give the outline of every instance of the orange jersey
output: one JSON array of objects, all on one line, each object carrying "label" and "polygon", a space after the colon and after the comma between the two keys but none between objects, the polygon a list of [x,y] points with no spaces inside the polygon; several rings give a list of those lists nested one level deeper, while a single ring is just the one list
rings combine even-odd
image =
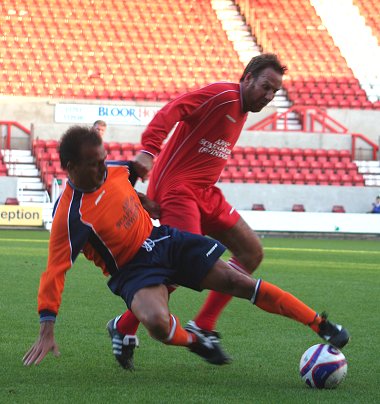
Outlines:
[{"label": "orange jersey", "polygon": [[48,259],[46,271],[41,276],[38,298],[38,311],[45,313],[46,317],[57,314],[60,306],[62,293],[64,288],[65,274],[71,267],[81,250],[86,257],[100,267],[105,275],[113,275],[135,255],[152,230],[153,225],[148,213],[143,208],[136,192],[129,181],[129,169],[124,165],[108,166],[106,181],[94,192],[86,193],[75,188],[69,180],[58,201],[55,209],[50,238]]}]

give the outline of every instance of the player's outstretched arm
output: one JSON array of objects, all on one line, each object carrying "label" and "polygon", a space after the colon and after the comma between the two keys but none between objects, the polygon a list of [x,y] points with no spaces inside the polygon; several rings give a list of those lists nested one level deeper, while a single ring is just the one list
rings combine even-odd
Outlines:
[{"label": "player's outstretched arm", "polygon": [[38,365],[50,351],[56,356],[56,357],[60,355],[58,346],[55,341],[54,336],[54,321],[46,321],[40,323],[40,332],[39,336],[37,340],[23,357],[23,362],[25,366],[29,366],[33,364]]}]

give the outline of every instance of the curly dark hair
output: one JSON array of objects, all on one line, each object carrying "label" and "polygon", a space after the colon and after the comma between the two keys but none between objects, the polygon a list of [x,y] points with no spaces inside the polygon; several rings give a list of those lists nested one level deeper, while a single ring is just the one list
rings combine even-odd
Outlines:
[{"label": "curly dark hair", "polygon": [[100,146],[102,143],[102,138],[96,131],[91,128],[86,127],[82,126],[72,126],[62,135],[59,147],[60,162],[63,169],[67,169],[67,166],[70,161],[76,163],[80,162],[82,158],[81,153],[83,145]]},{"label": "curly dark hair", "polygon": [[247,65],[239,81],[242,82],[248,73],[252,73],[253,76],[257,76],[261,71],[269,67],[270,68],[282,75],[284,75],[287,70],[287,67],[281,64],[278,58],[275,54],[270,53],[266,53],[253,57]]}]

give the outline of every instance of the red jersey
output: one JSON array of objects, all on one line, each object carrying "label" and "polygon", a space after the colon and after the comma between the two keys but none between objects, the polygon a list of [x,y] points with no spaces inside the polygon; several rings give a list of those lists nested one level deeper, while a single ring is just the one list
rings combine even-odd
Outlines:
[{"label": "red jersey", "polygon": [[[152,120],[142,135],[142,145],[144,150],[158,156],[150,175],[148,196],[154,198],[160,189],[183,183],[187,183],[202,187],[212,185],[217,181],[239,137],[248,114],[244,112],[242,103],[240,85],[235,83],[220,82],[212,84],[200,89],[181,96],[170,102],[159,111]],[[177,122],[179,123],[161,152],[162,143]]]},{"label": "red jersey", "polygon": [[94,192],[85,193],[77,189],[68,181],[55,207],[50,239],[47,267],[41,277],[38,295],[38,311],[42,317],[55,316],[58,312],[64,287],[65,274],[71,267],[80,252],[83,251],[84,255],[102,269],[105,275],[114,274],[135,255],[152,230],[153,225],[148,213],[144,210],[136,193],[129,180],[129,169],[124,165],[115,165],[107,169],[107,176],[103,184]]}]

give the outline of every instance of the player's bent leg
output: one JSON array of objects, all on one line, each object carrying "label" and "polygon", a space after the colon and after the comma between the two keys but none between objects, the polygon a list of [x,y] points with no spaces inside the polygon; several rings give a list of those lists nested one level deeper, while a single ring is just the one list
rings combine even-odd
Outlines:
[{"label": "player's bent leg", "polygon": [[[263,250],[260,240],[256,234],[240,216],[236,223],[231,228],[214,232],[210,232],[210,235],[224,244],[234,255],[228,262],[231,267],[237,271],[245,273],[252,273],[259,265],[263,258]],[[218,319],[224,308],[231,300],[232,296],[218,292],[211,291],[202,307],[194,319],[194,323],[200,328],[206,331],[214,331]]]},{"label": "player's bent leg", "polygon": [[322,314],[321,316],[308,306],[293,295],[268,282],[253,279],[239,272],[233,271],[230,266],[219,259],[201,283],[201,287],[209,288],[238,297],[249,299],[254,304],[260,308],[270,313],[282,315],[308,326],[313,330],[327,342],[339,348],[344,347],[348,342],[350,337],[348,331],[340,325],[332,323],[327,320],[327,316]]},{"label": "player's bent leg", "polygon": [[[139,340],[136,334],[140,322],[132,311],[128,310],[121,315],[109,321],[106,328],[111,339],[112,345],[112,351],[119,364],[125,369],[130,370],[134,370],[134,360],[133,360],[135,348],[139,346]],[[171,294],[177,287],[177,285],[167,285],[168,293]]]},{"label": "player's bent leg", "polygon": [[226,246],[232,253],[236,260],[231,261],[232,266],[236,267],[235,269],[239,270],[244,269],[245,272],[251,273],[255,271],[263,260],[264,254],[262,244],[259,237],[245,221],[244,219],[240,217],[235,225],[228,229],[216,232],[211,232],[210,236],[216,239]]},{"label": "player's bent leg", "polygon": [[168,292],[166,286],[161,284],[161,285],[152,286],[143,288],[137,291],[134,296],[131,305],[131,309],[137,318],[144,326],[152,337],[153,338],[162,341],[166,340],[169,336],[170,328],[170,320],[168,304]]},{"label": "player's bent leg", "polygon": [[221,358],[215,350],[210,338],[183,328],[182,327],[177,317],[169,313],[167,302],[168,296],[167,289],[162,285],[140,289],[133,298],[131,307],[136,316],[147,329],[150,335],[154,338],[168,345],[184,346],[188,347],[191,351],[197,354],[210,363],[215,364],[221,364]]}]

